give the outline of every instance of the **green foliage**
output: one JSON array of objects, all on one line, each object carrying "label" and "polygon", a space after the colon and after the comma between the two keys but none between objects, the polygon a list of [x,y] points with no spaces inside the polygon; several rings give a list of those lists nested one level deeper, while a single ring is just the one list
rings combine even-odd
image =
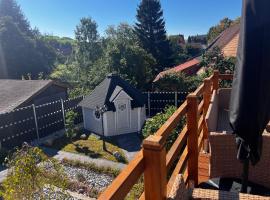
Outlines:
[{"label": "green foliage", "polygon": [[236,18],[235,20],[232,20],[226,17],[226,18],[223,19],[219,22],[220,23],[210,28],[207,34],[207,37],[208,43],[211,43],[215,38],[225,30],[231,26],[237,24],[241,23],[240,22],[240,18]]},{"label": "green foliage", "polygon": [[41,199],[45,199],[45,195],[43,191],[44,188],[50,188],[51,191],[55,191],[54,186],[56,186],[64,190],[66,187],[66,181],[67,179],[63,172],[62,168],[60,166],[56,161],[45,156],[40,149],[36,147],[32,147],[26,144],[24,144],[22,148],[17,150],[8,160],[9,173],[8,174],[2,185],[2,189],[1,194],[6,200],[19,200],[24,199],[31,200],[38,196]]},{"label": "green foliage", "polygon": [[139,38],[140,44],[146,51],[154,57],[157,63],[154,67],[155,74],[161,71],[163,71],[166,67],[170,67],[174,65],[173,57],[173,53],[171,47],[171,45],[166,35],[165,22],[163,18],[163,12],[161,8],[160,0],[142,0],[138,7],[137,12],[137,22],[135,25],[135,30],[136,34]]},{"label": "green foliage", "polygon": [[1,54],[0,65],[0,78],[21,78],[22,75],[26,75],[28,73],[32,74],[33,78],[37,78],[39,72],[47,73],[50,71],[55,59],[55,54],[53,50],[45,43],[44,43],[38,30],[31,28],[27,20],[23,14],[20,8],[14,0],[0,0],[0,50]]},{"label": "green foliage", "polygon": [[130,200],[139,199],[142,194],[144,191],[144,180],[142,175],[137,182],[135,185],[134,183],[134,185],[126,197],[125,200]]},{"label": "green foliage", "polygon": [[52,47],[56,54],[57,61],[55,62],[60,63],[65,63],[71,54],[72,54],[74,46],[75,46],[75,40],[72,39],[67,37],[61,37],[50,35],[45,35],[41,37],[43,41],[51,47]]},{"label": "green foliage", "polygon": [[116,71],[123,78],[127,80],[138,88],[141,89],[149,87],[151,81],[153,77],[152,74],[152,66],[155,65],[155,59],[143,49],[138,45],[138,39],[134,32],[132,27],[127,24],[120,24],[117,28],[109,27],[106,32],[107,33],[105,55],[105,60],[107,60],[107,65],[111,72]]},{"label": "green foliage", "polygon": [[165,74],[164,76],[155,83],[155,88],[160,91],[172,91],[189,92],[195,90],[200,84],[202,80],[202,77],[200,76],[187,76],[183,73],[179,72],[175,73],[173,72],[171,73]]},{"label": "green foliage", "polygon": [[75,123],[74,123],[76,118],[78,115],[79,114],[75,112],[71,110],[71,111],[66,112],[65,117],[65,125],[66,131],[65,129],[65,134],[67,138],[71,139],[76,136],[77,133],[75,127]]},{"label": "green foliage", "polygon": [[82,18],[80,21],[79,25],[76,26],[75,35],[77,48],[76,49],[76,59],[79,64],[79,68],[85,69],[90,68],[93,63],[100,57],[102,52],[101,47],[100,39],[99,35],[97,31],[97,26],[96,22],[89,17],[90,18]]},{"label": "green foliage", "polygon": [[[156,133],[159,128],[170,118],[177,109],[175,106],[168,106],[163,110],[165,111],[157,114],[153,117],[147,120],[142,130],[142,133],[144,137],[145,138]],[[184,124],[185,119],[181,119],[177,127],[172,132],[168,137],[166,145],[166,146],[168,150],[176,139],[179,133],[179,130],[181,130]]]},{"label": "green foliage", "polygon": [[214,70],[219,70],[220,73],[225,73],[230,72],[231,74],[234,70],[236,61],[236,58],[230,57],[225,57],[221,51],[220,48],[216,47],[212,48],[214,49],[208,51],[204,53],[202,58],[201,65],[207,68],[208,67],[212,68]]}]

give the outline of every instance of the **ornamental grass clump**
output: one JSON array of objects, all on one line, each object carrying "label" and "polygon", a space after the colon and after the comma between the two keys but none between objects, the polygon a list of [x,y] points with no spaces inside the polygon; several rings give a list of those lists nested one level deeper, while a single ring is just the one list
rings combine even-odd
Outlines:
[{"label": "ornamental grass clump", "polygon": [[67,183],[67,178],[63,171],[62,167],[57,161],[46,156],[42,151],[42,150],[36,147],[32,147],[25,143],[21,149],[17,149],[13,155],[7,158],[7,165],[9,168],[7,178],[3,181],[1,191],[1,196],[6,200],[17,200],[48,199],[50,194],[43,191],[49,191],[52,193],[57,190],[58,194],[60,189],[64,194],[66,189]]}]

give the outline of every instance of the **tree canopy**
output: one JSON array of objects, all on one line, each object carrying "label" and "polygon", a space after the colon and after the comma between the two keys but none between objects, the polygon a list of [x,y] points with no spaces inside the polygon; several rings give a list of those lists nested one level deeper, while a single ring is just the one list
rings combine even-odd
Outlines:
[{"label": "tree canopy", "polygon": [[0,72],[0,78],[20,78],[24,75],[31,73],[33,77],[37,77],[40,72],[49,73],[51,69],[55,59],[55,52],[41,39],[41,35],[37,29],[31,29],[31,28],[27,20],[23,14],[20,8],[14,0],[1,0],[0,3],[0,55],[1,59]]},{"label": "tree canopy", "polygon": [[154,69],[155,73],[162,71],[166,68],[174,65],[173,54],[170,43],[166,35],[165,22],[163,18],[163,12],[161,8],[160,0],[142,0],[137,10],[137,21],[135,25],[135,30],[136,34],[139,38],[140,44],[144,49],[154,57],[157,63]]}]

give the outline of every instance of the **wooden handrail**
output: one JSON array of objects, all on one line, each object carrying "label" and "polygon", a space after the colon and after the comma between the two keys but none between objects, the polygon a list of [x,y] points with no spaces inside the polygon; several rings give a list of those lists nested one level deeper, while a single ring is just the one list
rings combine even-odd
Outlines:
[{"label": "wooden handrail", "polygon": [[188,158],[188,148],[186,147],[181,155],[177,164],[169,180],[167,187],[167,191],[170,192],[172,186],[175,180],[175,179],[180,172],[181,174],[181,172],[185,165],[184,165]]},{"label": "wooden handrail", "polygon": [[233,78],[233,74],[219,74],[219,79],[224,80],[232,80]]},{"label": "wooden handrail", "polygon": [[179,123],[181,118],[186,114],[187,108],[187,101],[185,101],[176,111],[161,127],[156,133],[155,135],[161,136],[165,138],[167,138],[170,133],[171,135],[172,130],[174,130]]},{"label": "wooden handrail", "polygon": [[117,200],[124,199],[125,197],[133,186],[137,181],[144,171],[144,164],[143,159],[144,161],[143,155],[141,150],[130,163],[128,166],[123,169],[121,173],[117,176],[109,187],[99,196],[99,200]]},{"label": "wooden handrail", "polygon": [[186,125],[181,132],[172,146],[168,152],[166,156],[166,164],[167,170],[169,170],[174,162],[178,156],[179,152],[183,147],[186,144],[187,132],[188,134],[187,127]]},{"label": "wooden handrail", "polygon": [[[161,127],[154,135],[147,138],[143,143],[143,148],[120,174],[104,192],[100,195],[99,199],[106,200],[116,199],[119,200],[124,199],[141,175],[144,174],[145,192],[141,195],[140,200],[161,199],[165,199],[167,194],[169,193],[177,175],[182,172],[186,184],[192,181],[196,187],[198,180],[198,158],[199,152],[205,143],[204,141],[208,139],[208,132],[206,127],[205,118],[210,102],[212,95],[219,89],[219,80],[231,80],[234,76],[231,74],[220,74],[215,70],[213,75],[205,79],[203,84],[198,87],[192,94],[188,95],[187,99],[165,123]],[[186,117],[187,123],[182,130],[166,154],[165,145],[164,145],[167,138],[178,125],[183,117]],[[170,177],[168,183],[166,172],[171,170],[175,163],[176,165]]]},{"label": "wooden handrail", "polygon": [[202,84],[192,93],[197,96],[198,96],[202,95],[204,87],[204,84]]}]

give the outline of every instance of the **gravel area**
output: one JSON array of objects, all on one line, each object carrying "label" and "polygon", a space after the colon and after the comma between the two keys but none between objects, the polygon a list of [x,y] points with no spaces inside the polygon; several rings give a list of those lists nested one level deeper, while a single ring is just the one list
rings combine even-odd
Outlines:
[{"label": "gravel area", "polygon": [[39,195],[33,198],[36,200],[40,200],[46,198],[44,199],[57,200],[61,199],[70,200],[81,200],[77,198],[75,198],[73,197],[68,194],[63,192],[60,190],[52,190],[49,188],[44,188],[43,191],[44,195],[41,199]]},{"label": "gravel area", "polygon": [[86,169],[69,166],[63,166],[64,170],[68,177],[74,180],[78,180],[78,176],[86,180],[84,181],[92,188],[94,188],[100,191],[107,187],[113,180],[114,179],[110,176],[106,174],[100,174],[93,171],[87,170]]}]

